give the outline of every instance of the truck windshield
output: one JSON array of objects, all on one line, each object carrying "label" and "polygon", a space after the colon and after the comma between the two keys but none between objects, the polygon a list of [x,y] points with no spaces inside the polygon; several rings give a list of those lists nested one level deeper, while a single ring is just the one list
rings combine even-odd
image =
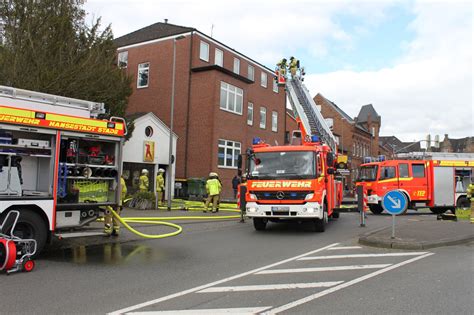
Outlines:
[{"label": "truck windshield", "polygon": [[308,151],[281,151],[279,152],[271,152],[257,153],[250,159],[249,172],[250,177],[256,179],[308,179],[316,177],[315,162],[315,156],[314,152]]},{"label": "truck windshield", "polygon": [[375,181],[377,176],[378,166],[374,165],[370,165],[372,166],[363,166],[361,167],[359,172],[359,176],[357,180],[358,182],[371,181]]}]

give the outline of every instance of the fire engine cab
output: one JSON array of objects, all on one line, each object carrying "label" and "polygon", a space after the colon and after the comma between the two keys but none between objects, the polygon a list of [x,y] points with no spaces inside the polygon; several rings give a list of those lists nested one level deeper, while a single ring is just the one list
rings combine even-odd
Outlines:
[{"label": "fire engine cab", "polygon": [[318,232],[323,232],[330,216],[336,218],[340,215],[337,211],[342,201],[342,185],[335,168],[337,161],[337,150],[335,138],[303,83],[301,76],[297,75],[284,82],[287,94],[294,111],[298,115],[297,120],[300,130],[294,131],[291,145],[281,146],[271,146],[256,137],[252,147],[247,150],[247,179],[245,199],[246,203],[245,209],[247,217],[252,218],[256,230],[264,230],[269,221],[276,222],[289,220],[310,222],[314,230]]},{"label": "fire engine cab", "polygon": [[[116,206],[119,200],[122,148],[125,125],[123,119],[115,118],[108,120],[97,119],[98,115],[105,113],[104,104],[18,89],[0,85],[0,223],[13,210],[19,211],[19,215],[13,235],[20,239],[32,239],[36,241],[36,253],[40,252],[51,237],[85,236],[75,231],[100,217],[103,206]],[[3,226],[2,230],[8,230],[9,226]]]},{"label": "fire engine cab", "polygon": [[408,199],[411,209],[428,208],[434,213],[440,214],[448,210],[453,210],[457,207],[468,207],[467,190],[468,185],[473,181],[474,159],[474,154],[470,153],[416,152],[407,154],[399,154],[397,159],[365,163],[361,165],[356,185],[363,185],[370,209],[375,215],[383,212],[381,201],[384,195],[389,191],[396,189],[403,191]]}]

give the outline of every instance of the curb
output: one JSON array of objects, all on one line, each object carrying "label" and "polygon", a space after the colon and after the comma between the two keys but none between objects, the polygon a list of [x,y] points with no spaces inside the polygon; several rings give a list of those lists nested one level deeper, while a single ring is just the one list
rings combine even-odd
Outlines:
[{"label": "curb", "polygon": [[406,241],[394,239],[383,238],[375,236],[374,234],[392,228],[390,227],[384,227],[364,234],[359,237],[358,243],[362,245],[382,248],[415,250],[435,248],[438,247],[458,245],[468,243],[474,240],[474,235],[471,235],[439,240],[435,241]]}]

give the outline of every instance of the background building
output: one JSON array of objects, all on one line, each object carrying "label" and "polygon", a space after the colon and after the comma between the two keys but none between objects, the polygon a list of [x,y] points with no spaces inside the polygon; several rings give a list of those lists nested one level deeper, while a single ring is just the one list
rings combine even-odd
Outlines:
[{"label": "background building", "polygon": [[224,188],[224,197],[232,197],[231,179],[237,173],[237,156],[249,146],[253,137],[260,137],[269,143],[284,143],[286,127],[286,99],[284,89],[275,84],[273,71],[235,50],[193,28],[179,26],[166,23],[157,23],[115,39],[118,49],[118,66],[123,68],[134,78],[133,93],[129,100],[128,112],[152,112],[169,126],[173,64],[173,45],[176,44],[176,90],[175,94],[174,129],[179,138],[176,153],[176,178],[205,177],[211,171],[219,172]]},{"label": "background building", "polygon": [[325,119],[332,120],[333,127],[332,128],[339,145],[339,152],[342,152],[348,156],[348,167],[351,172],[349,176],[345,178],[345,183],[351,190],[353,183],[357,177],[358,168],[363,161],[363,158],[367,156],[377,156],[382,154],[386,154],[386,150],[379,145],[379,133],[381,125],[381,116],[377,114],[372,104],[362,106],[357,117],[352,118],[333,102],[324,97],[323,95],[318,93],[314,98],[315,103],[320,107],[321,113]]}]

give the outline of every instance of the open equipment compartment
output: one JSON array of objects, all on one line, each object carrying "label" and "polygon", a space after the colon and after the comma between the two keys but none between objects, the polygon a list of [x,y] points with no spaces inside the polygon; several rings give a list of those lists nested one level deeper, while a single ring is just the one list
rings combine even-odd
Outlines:
[{"label": "open equipment compartment", "polygon": [[47,129],[23,127],[0,124],[0,199],[13,199],[17,198],[26,199],[53,199],[53,188],[52,183],[54,164],[54,152],[56,131]]}]

